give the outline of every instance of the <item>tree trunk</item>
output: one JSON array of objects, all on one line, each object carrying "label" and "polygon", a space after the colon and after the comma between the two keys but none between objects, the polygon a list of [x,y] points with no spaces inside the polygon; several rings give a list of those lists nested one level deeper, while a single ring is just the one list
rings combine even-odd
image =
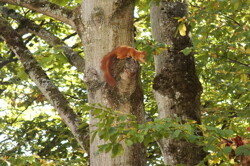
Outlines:
[{"label": "tree trunk", "polygon": [[[100,69],[100,63],[104,55],[120,45],[133,45],[133,19],[134,1],[120,0],[85,0],[81,7],[83,26],[77,30],[82,39],[85,51],[85,76],[88,87],[88,99],[89,103],[99,103],[107,107],[127,113],[136,115],[138,122],[143,122],[144,115],[143,94],[140,83],[139,70],[139,64],[131,60],[114,60],[112,69],[112,73],[117,81],[117,86],[111,87],[105,83],[102,72]],[[145,149],[143,145],[139,144],[128,147],[124,145],[124,153],[121,157],[111,158],[111,153],[103,153],[97,154],[98,146],[106,143],[97,136],[96,137],[90,146],[90,166],[128,166],[137,165],[135,166],[145,165]],[[99,121],[91,115],[90,122],[90,134],[96,129],[95,124]]]},{"label": "tree trunk", "polygon": [[[159,4],[153,3],[151,8],[151,12],[152,34],[156,41],[164,43],[168,45],[168,50],[162,52],[161,54],[154,57],[156,74],[153,85],[153,91],[158,105],[159,113],[159,118],[175,117],[179,117],[184,121],[191,119],[200,123],[200,97],[202,90],[201,85],[195,73],[195,66],[193,54],[185,55],[180,51],[187,47],[191,47],[192,44],[188,35],[184,36],[181,36],[178,31],[178,26],[179,24],[176,18],[181,18],[187,15],[187,4],[173,0],[167,1],[162,0]],[[164,138],[158,142],[166,165],[184,164],[193,166],[203,159],[204,155],[202,148],[183,140],[179,141]],[[187,35],[189,30],[187,26]]]}]

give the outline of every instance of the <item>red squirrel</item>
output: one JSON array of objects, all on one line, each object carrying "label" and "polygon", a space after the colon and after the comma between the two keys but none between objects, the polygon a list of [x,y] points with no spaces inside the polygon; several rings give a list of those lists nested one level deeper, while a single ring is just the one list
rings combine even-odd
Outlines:
[{"label": "red squirrel", "polygon": [[101,62],[101,68],[104,73],[104,77],[106,81],[110,86],[114,86],[116,85],[116,81],[112,75],[111,73],[112,59],[114,57],[116,57],[118,59],[123,59],[131,57],[132,58],[135,60],[139,61],[143,63],[145,63],[145,60],[146,52],[142,51],[139,51],[131,47],[124,45],[123,45],[116,48],[104,56]]}]

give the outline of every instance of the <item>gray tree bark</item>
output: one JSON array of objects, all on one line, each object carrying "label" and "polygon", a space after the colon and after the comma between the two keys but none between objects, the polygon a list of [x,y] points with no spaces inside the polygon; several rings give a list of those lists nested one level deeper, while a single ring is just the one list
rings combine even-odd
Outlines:
[{"label": "gray tree bark", "polygon": [[[86,56],[85,63],[85,72],[86,82],[88,86],[88,99],[89,103],[99,103],[107,107],[124,112],[124,113],[133,114],[137,117],[138,122],[143,122],[144,116],[143,93],[140,83],[139,70],[140,69],[138,63],[130,60],[116,60],[113,62],[112,73],[117,81],[117,86],[111,87],[105,83],[102,72],[100,69],[100,63],[104,55],[120,45],[126,45],[133,46],[133,21],[134,1],[120,0],[85,0],[81,7],[83,26],[80,30],[81,38],[82,38]],[[110,153],[102,153],[97,155],[98,146],[106,143],[97,136],[91,144],[90,147],[90,166],[97,166],[141,166],[145,165],[145,148],[142,144],[137,144],[130,147],[124,145],[124,155],[112,159]],[[90,133],[96,129],[95,124],[99,121],[91,115],[90,122]]]},{"label": "gray tree bark", "polygon": [[[182,36],[179,34],[177,29],[179,24],[176,18],[181,18],[187,15],[187,4],[182,1],[165,0],[161,0],[159,4],[153,2],[151,9],[151,14],[152,32],[153,36],[156,41],[164,43],[168,45],[168,50],[162,52],[160,55],[154,56],[155,64],[155,70],[156,74],[154,79],[153,88],[154,95],[158,104],[159,118],[163,118],[172,117],[172,118],[179,117],[184,121],[191,119],[200,123],[200,96],[202,91],[202,87],[196,75],[195,68],[194,57],[192,53],[188,55],[184,55],[181,51],[187,47],[191,47],[192,44],[188,35]],[[183,140],[179,141],[165,138],[158,142],[166,165],[170,165],[183,164],[192,166],[197,164],[203,159],[204,155],[202,148]],[[189,29],[186,24],[188,34]]]}]

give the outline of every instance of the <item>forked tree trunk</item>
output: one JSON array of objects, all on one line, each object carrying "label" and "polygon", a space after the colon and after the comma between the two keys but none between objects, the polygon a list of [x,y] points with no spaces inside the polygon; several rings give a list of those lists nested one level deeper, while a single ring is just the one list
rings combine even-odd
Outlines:
[{"label": "forked tree trunk", "polygon": [[[153,86],[154,95],[158,104],[159,118],[174,117],[181,117],[184,121],[188,119],[196,120],[200,124],[200,97],[202,90],[201,85],[196,75],[195,68],[194,58],[192,53],[186,56],[180,51],[187,47],[191,47],[192,45],[188,35],[184,36],[179,35],[177,28],[179,24],[177,19],[186,16],[187,12],[187,4],[180,1],[167,0],[162,0],[159,4],[153,3],[151,9],[151,19],[153,36],[156,41],[164,43],[168,45],[168,50],[162,52],[161,54],[154,57],[156,74]],[[158,142],[166,165],[170,165],[183,164],[193,166],[203,159],[204,155],[202,148],[185,141],[178,141],[170,139],[163,139]],[[187,35],[189,30],[187,29]]]},{"label": "forked tree trunk", "polygon": [[[119,45],[126,45],[133,46],[133,12],[135,4],[133,0],[85,0],[81,8],[83,24],[82,28],[78,29],[80,35],[83,41],[85,56],[86,67],[85,70],[85,76],[88,87],[88,103],[99,103],[105,106],[130,114],[136,115],[138,122],[142,122],[144,117],[143,92],[140,84],[139,69],[140,69],[138,63],[131,60],[114,60],[112,69],[112,73],[118,81],[116,87],[111,87],[105,83],[102,72],[100,69],[100,63],[103,56]],[[90,166],[141,166],[145,165],[145,147],[139,144],[130,147],[124,146],[125,150],[123,155],[112,159],[110,153],[103,153],[97,154],[98,148],[99,145],[104,144],[104,141],[100,140],[97,135],[94,140],[90,145]],[[97,121],[91,114],[90,125],[90,133],[94,130]]]}]

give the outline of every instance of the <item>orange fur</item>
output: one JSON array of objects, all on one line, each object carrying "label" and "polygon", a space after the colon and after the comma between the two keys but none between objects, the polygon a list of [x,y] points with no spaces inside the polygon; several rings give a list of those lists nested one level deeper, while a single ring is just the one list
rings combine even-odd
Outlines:
[{"label": "orange fur", "polygon": [[147,52],[139,51],[131,47],[124,45],[122,46],[120,46],[113,50],[103,57],[102,61],[101,62],[101,69],[102,69],[104,73],[104,77],[106,81],[110,86],[114,86],[116,85],[116,81],[112,75],[110,70],[112,65],[112,58],[115,57],[118,59],[123,59],[131,57],[132,58],[135,60],[139,61],[143,63],[145,63],[145,59],[146,53]]}]

